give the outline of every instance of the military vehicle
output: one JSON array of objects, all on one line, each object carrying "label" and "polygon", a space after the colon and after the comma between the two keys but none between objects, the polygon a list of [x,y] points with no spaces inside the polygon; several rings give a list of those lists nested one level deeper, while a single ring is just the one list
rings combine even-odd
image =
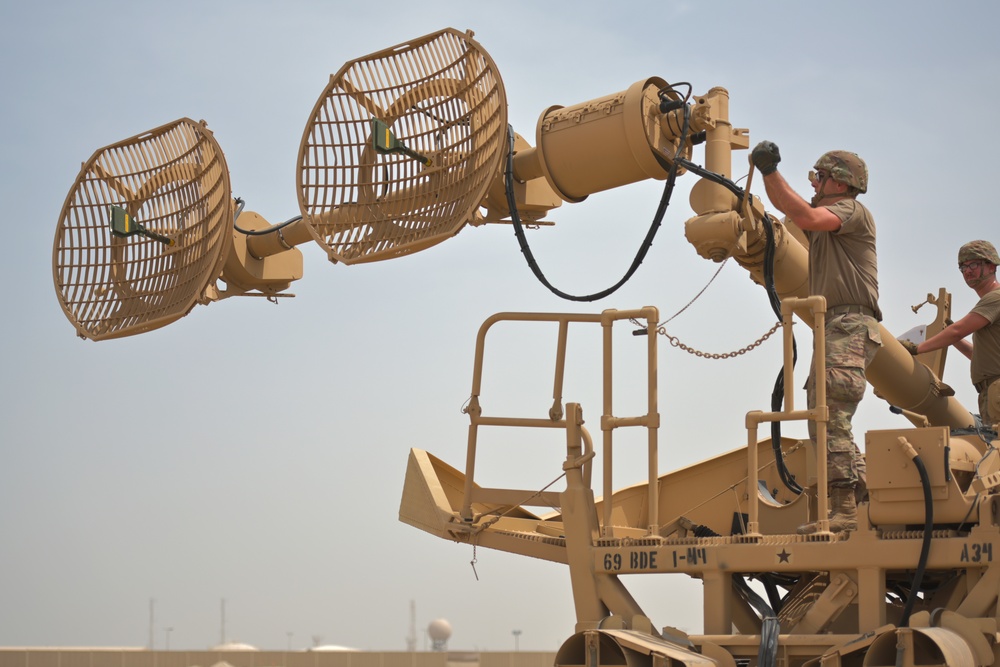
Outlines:
[{"label": "military vehicle", "polygon": [[[733,157],[749,147],[749,132],[730,123],[728,92],[717,87],[696,95],[689,86],[651,77],[605,97],[541,112],[532,142],[508,127],[506,95],[496,65],[470,32],[446,29],[349,62],[333,75],[314,108],[299,147],[297,189],[301,215],[274,225],[233,198],[224,154],[206,124],[184,118],[99,150],[84,165],[62,208],[54,245],[53,267],[57,296],[79,336],[97,341],[148,332],[183,317],[196,306],[247,294],[276,299],[303,274],[300,244],[317,241],[334,262],[349,264],[385,260],[427,249],[473,224],[512,223],[519,236],[561,204],[583,202],[589,195],[647,179],[666,181],[665,202],[676,177],[696,175],[685,233],[700,255],[715,262],[733,257],[760,285],[781,323],[784,366],[771,408],[746,414],[746,447],[664,474],[658,461],[657,346],[663,332],[656,307],[571,313],[500,313],[485,322],[478,333],[464,470],[423,451],[411,449],[399,513],[401,521],[448,540],[567,564],[576,614],[575,631],[556,654],[559,667],[703,665],[996,665],[1000,582],[1000,467],[994,425],[980,423],[942,382],[944,351],[912,357],[889,331],[867,375],[872,387],[913,427],[866,432],[867,494],[861,499],[857,531],[830,532],[826,483],[826,400],[821,387],[813,410],[794,406],[793,321],[804,322],[822,347],[826,303],[807,294],[807,242],[791,220],[774,220],[751,192],[753,171],[742,188],[733,182]],[[552,403],[542,418],[488,414],[480,397],[487,339],[494,326],[547,321],[556,330],[554,371]],[[526,429],[554,429],[565,436],[565,459],[553,475],[560,484],[538,489],[483,485],[476,447],[485,426],[509,430],[513,439]],[[623,583],[627,575],[686,575],[702,581],[703,634],[655,625]],[[596,447],[578,403],[563,401],[568,330],[600,326],[603,404],[596,408],[602,446]],[[609,341],[616,326],[644,336],[647,409],[639,414],[616,414],[613,391],[616,366]],[[611,488],[616,441],[627,428],[646,431],[648,479],[623,489]],[[950,314],[950,296],[944,290],[928,298],[938,309],[926,333],[940,331]],[[815,422],[816,442],[781,436],[782,422]],[[816,520],[820,531],[800,536],[795,527]],[[603,471],[599,484],[592,473],[598,461]]]}]

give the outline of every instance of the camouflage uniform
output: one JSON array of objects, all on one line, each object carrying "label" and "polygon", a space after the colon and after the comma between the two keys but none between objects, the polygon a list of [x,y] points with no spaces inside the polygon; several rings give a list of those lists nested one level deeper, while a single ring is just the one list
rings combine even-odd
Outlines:
[{"label": "camouflage uniform", "polygon": [[[854,199],[846,199],[827,206],[843,223],[836,232],[806,232],[809,242],[809,293],[824,296],[827,301],[826,329],[826,387],[829,418],[827,429],[828,468],[828,487],[854,488],[859,480],[866,483],[864,459],[853,439],[851,421],[867,387],[866,370],[881,345],[879,324],[881,313],[878,306],[877,261],[875,250],[875,226],[870,212]],[[815,363],[806,384],[808,407],[815,408]],[[809,422],[810,437],[815,441],[815,423]],[[823,157],[817,164],[818,169],[828,168]]]},{"label": "camouflage uniform", "polygon": [[980,391],[978,398],[978,403],[981,419],[984,425],[992,427],[1000,422],[1000,380],[993,379],[984,390]]},{"label": "camouflage uniform", "polygon": [[[828,317],[826,321],[826,387],[829,418],[827,429],[827,463],[828,487],[854,487],[859,480],[866,484],[866,468],[864,459],[853,438],[851,422],[854,414],[865,392],[867,384],[865,371],[881,345],[878,322],[873,316],[857,313],[844,313]],[[813,409],[816,404],[815,360],[813,360],[806,386],[808,408]],[[815,422],[809,421],[809,436],[815,442],[816,437]]]}]

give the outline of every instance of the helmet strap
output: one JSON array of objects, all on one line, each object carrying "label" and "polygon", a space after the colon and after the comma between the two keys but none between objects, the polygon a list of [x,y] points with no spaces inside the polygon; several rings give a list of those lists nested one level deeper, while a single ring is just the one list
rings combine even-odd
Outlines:
[{"label": "helmet strap", "polygon": [[829,174],[819,179],[816,187],[817,191],[810,201],[811,206],[815,208],[824,200],[833,198],[838,199],[856,196],[857,191],[853,187],[848,187],[846,193],[828,193],[824,192],[826,181],[833,180]]},{"label": "helmet strap", "polygon": [[988,273],[984,270],[981,271],[979,280],[974,283],[969,285],[973,289],[978,290],[982,285],[990,283],[996,279],[996,270],[994,267],[994,272]]},{"label": "helmet strap", "polygon": [[810,202],[811,206],[814,207],[818,206],[822,200],[838,196],[830,193],[824,193],[825,186],[826,182],[830,179],[829,175],[825,175],[819,179],[816,188],[816,193],[812,198]]}]

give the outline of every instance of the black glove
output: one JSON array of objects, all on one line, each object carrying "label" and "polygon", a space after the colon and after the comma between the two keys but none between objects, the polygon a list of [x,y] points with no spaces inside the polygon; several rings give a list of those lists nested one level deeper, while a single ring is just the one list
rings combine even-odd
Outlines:
[{"label": "black glove", "polygon": [[781,160],[780,152],[778,146],[774,143],[770,141],[761,141],[752,151],[751,156],[751,160],[754,166],[765,176],[774,173]]},{"label": "black glove", "polygon": [[917,345],[912,342],[908,340],[900,340],[901,345],[912,355],[915,356],[918,354]]}]

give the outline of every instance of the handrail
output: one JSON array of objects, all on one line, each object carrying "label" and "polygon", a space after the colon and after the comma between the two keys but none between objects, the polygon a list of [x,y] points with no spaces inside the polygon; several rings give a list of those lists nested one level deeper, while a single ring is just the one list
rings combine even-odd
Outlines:
[{"label": "handrail", "polygon": [[[600,420],[604,443],[604,533],[609,532],[611,518],[613,430],[634,425],[645,427],[648,433],[649,505],[649,530],[651,535],[658,530],[658,438],[659,416],[657,409],[657,341],[658,311],[654,306],[631,310],[606,310],[599,314],[573,313],[504,312],[495,314],[486,319],[479,329],[477,336],[471,396],[464,411],[470,418],[464,492],[460,516],[468,524],[476,520],[471,507],[477,499],[475,473],[479,426],[492,426],[569,429],[562,402],[569,324],[574,323],[597,323],[603,327],[603,413]],[[549,419],[494,416],[484,416],[480,402],[487,333],[499,322],[555,322],[559,325],[553,389],[553,403],[548,411]],[[647,339],[647,414],[633,417],[617,417],[613,415],[612,394],[613,375],[612,327],[617,320],[645,320]],[[591,484],[591,466],[587,465],[596,455],[589,433],[580,426],[585,446],[585,454],[567,465],[583,467],[586,484]]]}]

